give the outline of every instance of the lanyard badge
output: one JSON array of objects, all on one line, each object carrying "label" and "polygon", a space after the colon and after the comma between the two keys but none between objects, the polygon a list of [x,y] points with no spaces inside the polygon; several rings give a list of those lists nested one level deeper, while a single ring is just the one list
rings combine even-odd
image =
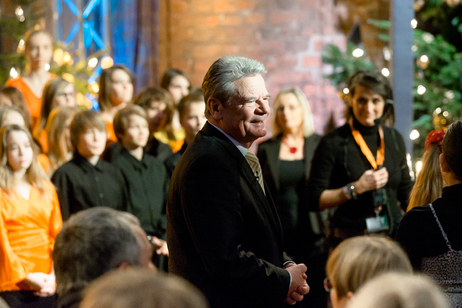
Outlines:
[{"label": "lanyard badge", "polygon": [[[388,202],[387,192],[385,188],[380,188],[372,192],[372,195],[374,210],[376,217],[365,218],[368,232],[371,233],[389,230],[389,226],[387,216],[380,216],[383,206],[387,204]],[[377,150],[376,159],[370,150],[360,132],[353,125],[353,119],[350,119],[349,123],[354,140],[360,148],[361,151],[374,169],[377,170],[381,169],[383,165],[385,155],[385,151],[383,131],[382,127],[380,125],[378,128],[380,139],[380,144]]]}]

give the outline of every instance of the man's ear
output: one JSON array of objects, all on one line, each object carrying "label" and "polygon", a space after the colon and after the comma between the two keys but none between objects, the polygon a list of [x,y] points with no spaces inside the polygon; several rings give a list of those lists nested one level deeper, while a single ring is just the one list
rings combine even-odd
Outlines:
[{"label": "man's ear", "polygon": [[222,114],[223,108],[223,107],[222,103],[218,100],[212,97],[210,97],[207,102],[207,106],[213,119],[216,121],[218,121],[222,119],[223,117],[223,112]]},{"label": "man's ear", "polygon": [[118,269],[122,269],[122,270],[126,269],[130,267],[130,264],[127,262],[123,262],[116,268]]}]

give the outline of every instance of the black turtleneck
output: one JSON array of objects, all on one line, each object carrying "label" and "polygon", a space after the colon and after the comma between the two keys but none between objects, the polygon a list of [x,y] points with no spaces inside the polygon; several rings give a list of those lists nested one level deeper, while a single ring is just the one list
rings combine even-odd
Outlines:
[{"label": "black turtleneck", "polygon": [[360,123],[353,116],[353,127],[357,129],[361,134],[364,140],[371,151],[373,154],[375,158],[376,156],[377,150],[380,144],[380,140],[378,130],[378,126],[377,121],[374,126],[364,126]]}]

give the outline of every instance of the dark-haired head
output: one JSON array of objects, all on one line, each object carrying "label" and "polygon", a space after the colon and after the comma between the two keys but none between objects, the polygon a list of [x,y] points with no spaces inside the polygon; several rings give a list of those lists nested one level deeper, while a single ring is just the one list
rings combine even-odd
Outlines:
[{"label": "dark-haired head", "polygon": [[[348,80],[349,98],[349,107],[346,111],[346,119],[349,120],[353,115],[363,126],[373,126],[375,120],[379,119],[386,120],[390,122],[388,125],[392,126],[394,121],[394,109],[392,106],[385,108],[385,106],[391,104],[393,97],[390,85],[387,79],[379,72],[364,70],[360,70],[351,75]],[[367,102],[372,102],[374,106],[372,110],[367,111],[366,106]]]},{"label": "dark-haired head", "polygon": [[161,81],[161,87],[167,90],[171,96],[176,106],[182,98],[189,94],[190,89],[191,85],[188,75],[182,71],[178,69],[168,69],[164,74]]},{"label": "dark-haired head", "polygon": [[445,160],[447,164],[458,180],[462,181],[462,132],[462,120],[460,119],[450,125],[443,139],[442,144],[442,151]]},{"label": "dark-haired head", "polygon": [[393,100],[393,96],[391,87],[386,77],[379,72],[366,70],[359,70],[353,74],[349,77],[347,82],[351,97],[355,96],[354,95],[356,86],[360,85],[367,88],[371,90],[375,93],[381,95],[385,101],[389,100]]},{"label": "dark-haired head", "polygon": [[[129,69],[122,65],[115,65],[111,67],[106,69],[101,72],[99,84],[99,90],[98,101],[101,111],[105,111],[110,110],[111,107],[116,106],[122,103],[127,103],[131,101],[133,94],[134,80],[132,75]],[[123,72],[121,77],[120,76],[114,81],[113,74],[118,71]],[[123,75],[125,72],[126,76]]]}]

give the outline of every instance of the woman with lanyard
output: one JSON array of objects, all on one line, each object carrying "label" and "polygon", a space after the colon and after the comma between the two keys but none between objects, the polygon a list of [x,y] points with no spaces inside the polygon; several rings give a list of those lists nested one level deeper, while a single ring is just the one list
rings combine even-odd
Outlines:
[{"label": "woman with lanyard", "polygon": [[386,78],[379,73],[368,71],[359,71],[349,77],[348,86],[350,91],[348,105],[346,124],[322,138],[313,157],[310,178],[307,185],[308,205],[314,210],[335,209],[330,221],[328,235],[329,247],[333,248],[346,238],[369,233],[384,233],[393,236],[402,215],[400,208],[406,209],[412,184],[406,158],[406,151],[403,139],[397,131],[380,124],[385,105],[392,101],[392,91]]}]

